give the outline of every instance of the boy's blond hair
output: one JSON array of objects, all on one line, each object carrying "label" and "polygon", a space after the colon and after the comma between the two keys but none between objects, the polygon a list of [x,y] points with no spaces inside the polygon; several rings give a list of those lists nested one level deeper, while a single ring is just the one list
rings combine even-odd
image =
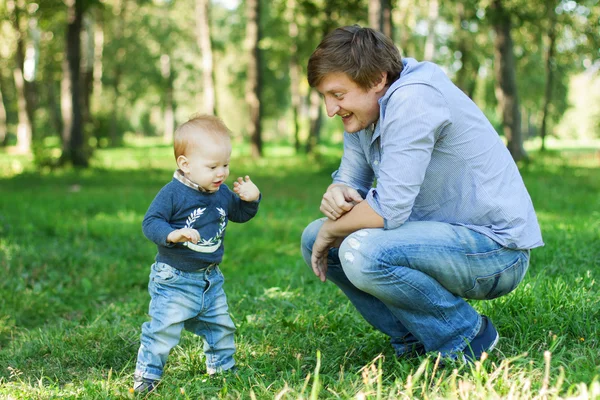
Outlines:
[{"label": "boy's blond hair", "polygon": [[174,151],[175,159],[182,155],[186,155],[190,149],[199,144],[199,139],[203,138],[222,139],[230,140],[230,131],[221,119],[215,116],[210,115],[196,114],[187,121],[178,127],[174,134]]}]

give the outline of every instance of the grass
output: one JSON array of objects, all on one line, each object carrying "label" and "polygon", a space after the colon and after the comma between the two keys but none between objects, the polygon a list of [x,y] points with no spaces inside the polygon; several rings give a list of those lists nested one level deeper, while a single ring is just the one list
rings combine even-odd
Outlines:
[{"label": "grass", "polygon": [[[299,240],[303,227],[318,216],[320,197],[337,162],[335,150],[330,150],[320,161],[272,150],[264,161],[234,159],[231,177],[249,173],[265,196],[258,216],[247,224],[232,224],[228,227],[226,256],[222,265],[232,316],[237,326],[237,359],[240,370],[238,377],[209,379],[206,375],[200,338],[185,333],[179,346],[173,350],[157,393],[148,398],[181,399],[283,399],[352,398],[359,399],[434,398],[486,399],[491,398],[600,398],[600,291],[598,285],[600,261],[600,164],[597,157],[554,151],[546,155],[533,154],[533,162],[520,167],[537,210],[546,246],[533,252],[529,273],[521,286],[510,295],[488,302],[472,302],[475,307],[492,318],[502,336],[498,348],[481,364],[440,368],[433,356],[410,361],[397,361],[385,336],[369,327],[333,284],[321,284],[303,264],[299,252]],[[155,247],[142,236],[140,222],[153,196],[171,177],[173,165],[170,147],[150,144],[97,152],[91,170],[31,171],[27,159],[0,154],[0,271],[4,277],[0,282],[0,399],[86,399],[129,398],[141,324],[147,319],[148,296],[146,286]]]}]

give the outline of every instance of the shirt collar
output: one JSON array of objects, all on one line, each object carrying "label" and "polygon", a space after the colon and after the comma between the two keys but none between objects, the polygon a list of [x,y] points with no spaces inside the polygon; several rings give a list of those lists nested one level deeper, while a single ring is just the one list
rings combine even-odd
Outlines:
[{"label": "shirt collar", "polygon": [[180,169],[178,169],[174,172],[173,177],[183,184],[191,188],[204,193],[209,193],[208,191],[203,188],[187,178],[184,174]]}]

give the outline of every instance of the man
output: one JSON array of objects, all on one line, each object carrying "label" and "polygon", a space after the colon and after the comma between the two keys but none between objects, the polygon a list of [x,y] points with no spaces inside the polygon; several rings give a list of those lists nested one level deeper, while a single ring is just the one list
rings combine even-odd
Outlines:
[{"label": "man", "polygon": [[341,163],[322,199],[320,210],[326,217],[313,222],[305,230],[302,237],[302,251],[305,261],[322,281],[329,279],[339,287],[368,322],[389,336],[398,356],[406,357],[427,352],[438,352],[450,358],[466,357],[470,362],[480,359],[482,353],[493,349],[499,338],[497,330],[488,318],[479,314],[463,299],[491,299],[510,293],[522,280],[529,265],[530,249],[544,245],[533,206],[518,170],[507,149],[483,113],[435,64],[401,57],[391,40],[377,31],[355,25],[336,29],[323,39],[308,61],[308,81],[323,97],[329,117],[340,116],[344,125],[344,151]]}]

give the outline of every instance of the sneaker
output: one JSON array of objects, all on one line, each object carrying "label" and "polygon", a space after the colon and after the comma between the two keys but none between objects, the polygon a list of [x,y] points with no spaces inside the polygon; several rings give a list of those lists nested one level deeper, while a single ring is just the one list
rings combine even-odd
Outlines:
[{"label": "sneaker", "polygon": [[134,384],[133,388],[134,392],[138,393],[142,393],[146,394],[151,392],[154,391],[158,384],[158,382],[159,381],[146,378],[141,378],[135,377],[134,380]]},{"label": "sneaker", "polygon": [[419,343],[414,345],[410,348],[410,349],[404,352],[405,353],[397,354],[396,356],[398,360],[408,360],[415,359],[426,354],[427,353],[423,345]]},{"label": "sneaker", "polygon": [[489,352],[494,349],[499,339],[498,333],[491,321],[486,316],[482,315],[482,326],[479,332],[475,337],[463,351],[466,361],[472,363],[479,360],[484,352]]}]

